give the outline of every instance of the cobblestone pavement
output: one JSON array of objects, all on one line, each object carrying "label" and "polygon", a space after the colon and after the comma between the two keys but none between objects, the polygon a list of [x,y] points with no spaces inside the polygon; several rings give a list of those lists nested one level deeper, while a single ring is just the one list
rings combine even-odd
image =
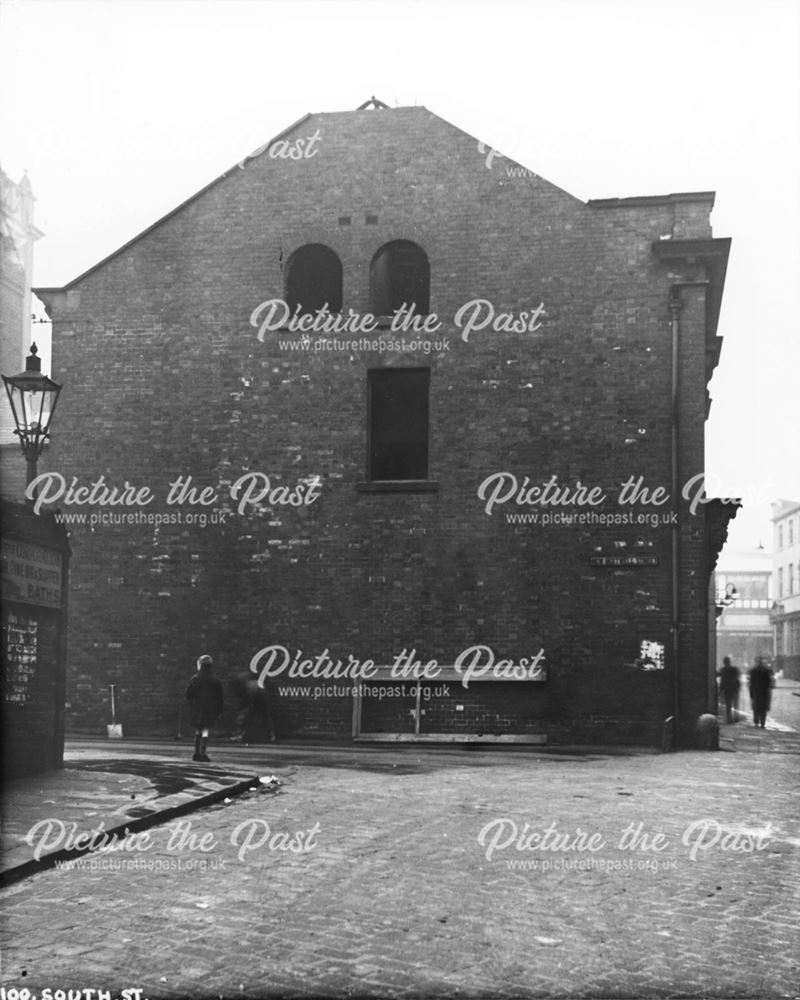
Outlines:
[{"label": "cobblestone pavement", "polygon": [[[273,769],[284,781],[280,794],[247,796],[149,831],[150,841],[86,858],[70,871],[53,869],[2,891],[3,983],[41,995],[43,989],[141,989],[141,997],[394,996],[629,996],[800,997],[800,838],[796,754],[784,752],[786,733],[763,731],[759,752],[624,756],[470,752],[443,756],[416,748],[392,754],[384,771],[296,765]],[[568,850],[539,850],[528,835],[550,829],[549,844]],[[625,829],[649,835],[630,850],[619,850]]]},{"label": "cobblestone pavement", "polygon": [[779,720],[781,724],[790,726],[795,729],[800,729],[800,682],[781,678],[777,682],[772,695],[772,706],[768,717]]},{"label": "cobblestone pavement", "polygon": [[[68,832],[74,823],[80,829],[101,827],[110,835],[115,830],[123,837],[128,828],[146,827],[172,818],[235,793],[258,780],[252,773],[238,768],[219,768],[172,758],[147,757],[141,753],[127,759],[98,741],[85,760],[70,760],[77,755],[68,750],[65,769],[8,781],[2,789],[2,827],[0,831],[0,884],[9,884],[51,863],[63,853],[68,858],[74,856],[74,847],[60,848],[68,842]],[[28,839],[31,830],[46,829],[54,817],[59,821],[43,837],[36,858]]]},{"label": "cobblestone pavement", "polygon": [[[772,694],[772,706],[766,721],[766,731],[753,726],[749,700],[744,694],[740,701],[740,722],[730,725],[724,723],[724,711],[720,705],[719,713],[721,745],[741,751],[800,754],[800,682],[780,678]],[[777,742],[772,738],[778,732],[782,736]]]}]

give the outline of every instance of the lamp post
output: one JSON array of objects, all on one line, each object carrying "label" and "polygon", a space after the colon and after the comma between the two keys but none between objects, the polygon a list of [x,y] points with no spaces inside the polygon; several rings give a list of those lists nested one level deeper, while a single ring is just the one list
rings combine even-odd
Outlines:
[{"label": "lamp post", "polygon": [[733,582],[726,585],[724,596],[717,595],[716,600],[716,618],[718,619],[726,609],[735,603],[739,598],[739,593]]},{"label": "lamp post", "polygon": [[19,436],[21,445],[27,464],[26,488],[37,477],[37,461],[50,434],[51,421],[62,386],[41,373],[41,364],[36,345],[32,344],[26,363],[25,371],[15,376],[2,375],[16,425],[15,433]]}]

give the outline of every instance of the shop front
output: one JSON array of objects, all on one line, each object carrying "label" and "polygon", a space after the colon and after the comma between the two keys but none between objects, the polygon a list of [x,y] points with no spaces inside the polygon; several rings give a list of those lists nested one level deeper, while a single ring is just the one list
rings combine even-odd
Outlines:
[{"label": "shop front", "polygon": [[37,516],[23,506],[5,502],[2,506],[3,533],[0,548],[2,567],[2,696],[3,774],[8,779],[58,768],[63,765],[66,650],[67,587],[70,550],[65,529],[48,516]]}]

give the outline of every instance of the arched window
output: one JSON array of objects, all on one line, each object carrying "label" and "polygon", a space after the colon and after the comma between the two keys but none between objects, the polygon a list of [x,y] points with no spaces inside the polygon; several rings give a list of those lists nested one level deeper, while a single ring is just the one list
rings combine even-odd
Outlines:
[{"label": "arched window", "polygon": [[370,273],[371,311],[375,316],[392,316],[402,305],[414,305],[416,313],[424,315],[429,313],[430,299],[430,268],[427,255],[417,244],[409,241],[394,241],[383,246],[376,254],[372,261]]},{"label": "arched window", "polygon": [[297,305],[300,305],[302,314],[315,313],[326,304],[331,312],[339,312],[342,308],[342,265],[336,253],[328,247],[320,244],[308,244],[297,249],[289,258],[286,269],[285,290],[285,298],[293,315]]}]

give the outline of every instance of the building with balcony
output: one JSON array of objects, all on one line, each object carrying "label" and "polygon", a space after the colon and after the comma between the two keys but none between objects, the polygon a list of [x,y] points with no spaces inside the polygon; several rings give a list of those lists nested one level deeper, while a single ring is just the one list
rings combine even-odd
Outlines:
[{"label": "building with balcony", "polygon": [[720,556],[715,573],[716,601],[721,612],[717,622],[716,668],[720,669],[724,657],[729,656],[734,664],[745,672],[754,666],[756,657],[761,655],[771,662],[773,650],[772,624],[770,618],[772,603],[772,554],[764,550],[733,550],[726,548]]},{"label": "building with balcony", "polygon": [[773,591],[772,620],[774,635],[775,671],[782,671],[787,678],[800,680],[800,501],[779,500],[773,506]]}]

